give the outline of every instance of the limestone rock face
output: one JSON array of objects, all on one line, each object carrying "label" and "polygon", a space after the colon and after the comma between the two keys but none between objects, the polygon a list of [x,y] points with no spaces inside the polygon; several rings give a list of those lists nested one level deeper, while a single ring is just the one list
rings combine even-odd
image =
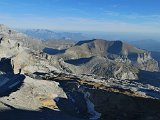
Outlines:
[{"label": "limestone rock face", "polygon": [[[0,25],[0,38],[3,38],[1,39],[0,48],[0,58],[10,58],[14,73],[19,73],[20,71],[24,73],[25,72],[35,72],[39,71],[43,72],[47,72],[51,70],[56,70],[56,69],[53,65],[52,67],[52,62],[50,62],[51,58],[51,56],[41,52],[39,52],[40,48],[42,47],[41,41],[35,40],[21,33],[19,33],[3,25]],[[34,47],[36,46],[37,48]],[[36,50],[37,50],[39,51],[35,51]]]},{"label": "limestone rock face", "polygon": [[137,79],[137,77],[134,73],[130,72],[125,72],[127,73],[123,73],[121,78],[122,80],[129,79],[133,80]]},{"label": "limestone rock face", "polygon": [[31,38],[24,34],[19,32],[14,31],[16,30],[11,29],[8,27],[4,25],[0,24],[0,38],[2,38],[1,43],[4,47],[4,44],[7,48],[9,47],[13,48],[13,47],[17,48],[18,44],[19,44],[21,48],[21,46],[29,48],[33,50],[40,50],[44,47],[42,43],[42,41]]},{"label": "limestone rock face", "polygon": [[63,90],[62,89],[58,87],[58,83],[54,82],[44,81],[40,81],[32,79],[33,78],[26,77],[24,81],[23,85],[20,90],[18,90],[15,92],[14,92],[7,97],[4,97],[0,98],[0,101],[4,101],[3,102],[8,104],[14,107],[20,106],[19,107],[19,108],[24,109],[37,110],[41,108],[42,107],[48,107],[52,109],[56,108],[56,104],[53,100],[54,98],[59,97],[65,98],[67,97]]},{"label": "limestone rock face", "polygon": [[142,54],[138,54],[137,63],[137,67],[142,70],[151,71],[159,71],[159,69],[158,62],[151,57],[151,53],[144,53]]}]

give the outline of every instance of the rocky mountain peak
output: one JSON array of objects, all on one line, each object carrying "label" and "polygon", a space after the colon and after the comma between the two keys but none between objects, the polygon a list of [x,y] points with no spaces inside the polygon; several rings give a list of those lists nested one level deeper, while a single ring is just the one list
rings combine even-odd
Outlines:
[{"label": "rocky mountain peak", "polygon": [[125,56],[131,54],[138,54],[136,55],[143,53],[147,53],[147,51],[139,49],[128,44],[121,41],[110,41],[99,39],[92,39],[94,40],[90,40],[82,41],[78,42],[74,47],[69,49],[70,50],[74,49],[76,51],[74,52],[79,52],[79,49],[85,50],[84,53],[93,54],[91,53],[99,55],[106,56],[106,57],[110,55],[118,55]]}]

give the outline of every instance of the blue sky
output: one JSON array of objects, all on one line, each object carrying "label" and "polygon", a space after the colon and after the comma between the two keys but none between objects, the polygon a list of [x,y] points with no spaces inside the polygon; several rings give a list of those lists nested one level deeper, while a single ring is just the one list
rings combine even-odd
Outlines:
[{"label": "blue sky", "polygon": [[55,30],[72,31],[81,31],[114,32],[125,32],[148,33],[154,33],[160,34],[160,0],[0,0],[0,23],[8,25],[12,27],[21,28],[43,28]]}]

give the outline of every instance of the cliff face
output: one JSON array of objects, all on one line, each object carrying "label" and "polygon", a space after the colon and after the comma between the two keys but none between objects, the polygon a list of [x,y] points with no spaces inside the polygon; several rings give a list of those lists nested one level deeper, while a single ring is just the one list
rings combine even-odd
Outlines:
[{"label": "cliff face", "polygon": [[149,71],[159,71],[159,69],[158,62],[152,58],[151,53],[145,52],[147,53],[139,54],[138,53],[137,62],[137,67],[142,70]]}]

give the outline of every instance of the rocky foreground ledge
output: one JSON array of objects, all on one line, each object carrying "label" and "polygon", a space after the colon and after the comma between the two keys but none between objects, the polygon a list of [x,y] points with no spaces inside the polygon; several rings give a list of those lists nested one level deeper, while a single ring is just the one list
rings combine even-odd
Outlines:
[{"label": "rocky foreground ledge", "polygon": [[[35,78],[37,77],[40,79],[45,79],[51,81],[55,81],[59,83],[59,87],[63,89],[67,96],[67,100],[65,97],[65,99],[60,97],[56,98],[55,100],[57,104],[58,108],[60,108],[64,111],[70,114],[86,116],[91,119],[96,119],[100,118],[102,119],[117,120],[115,119],[124,120],[133,120],[131,119],[142,120],[140,119],[148,120],[152,119],[155,120],[160,118],[160,110],[159,112],[160,104],[160,100],[159,102],[160,94],[160,89],[157,87],[147,84],[146,85],[141,83],[137,81],[133,81],[123,80],[125,81],[114,79],[104,80],[104,78],[99,78],[99,79],[94,75],[85,75],[77,76],[69,74],[62,73],[58,74],[53,72],[41,75],[34,74],[33,77],[31,74],[31,77]],[[65,105],[68,104],[68,106]]]},{"label": "rocky foreground ledge", "polygon": [[[24,120],[33,119],[58,120],[66,118],[67,120],[74,119],[92,119],[127,120],[159,120],[160,116],[160,99],[160,89],[157,87],[136,82],[136,81],[122,81],[114,79],[104,80],[104,78],[99,79],[92,75],[84,75],[78,76],[66,73],[59,73],[54,71],[49,73],[41,73],[27,74],[22,86],[17,90],[6,96],[0,98],[0,109],[4,111],[0,113],[0,115],[8,120],[12,118],[4,115],[7,114],[11,115],[13,119],[11,120],[18,119]],[[14,114],[18,115],[17,119]]]}]

